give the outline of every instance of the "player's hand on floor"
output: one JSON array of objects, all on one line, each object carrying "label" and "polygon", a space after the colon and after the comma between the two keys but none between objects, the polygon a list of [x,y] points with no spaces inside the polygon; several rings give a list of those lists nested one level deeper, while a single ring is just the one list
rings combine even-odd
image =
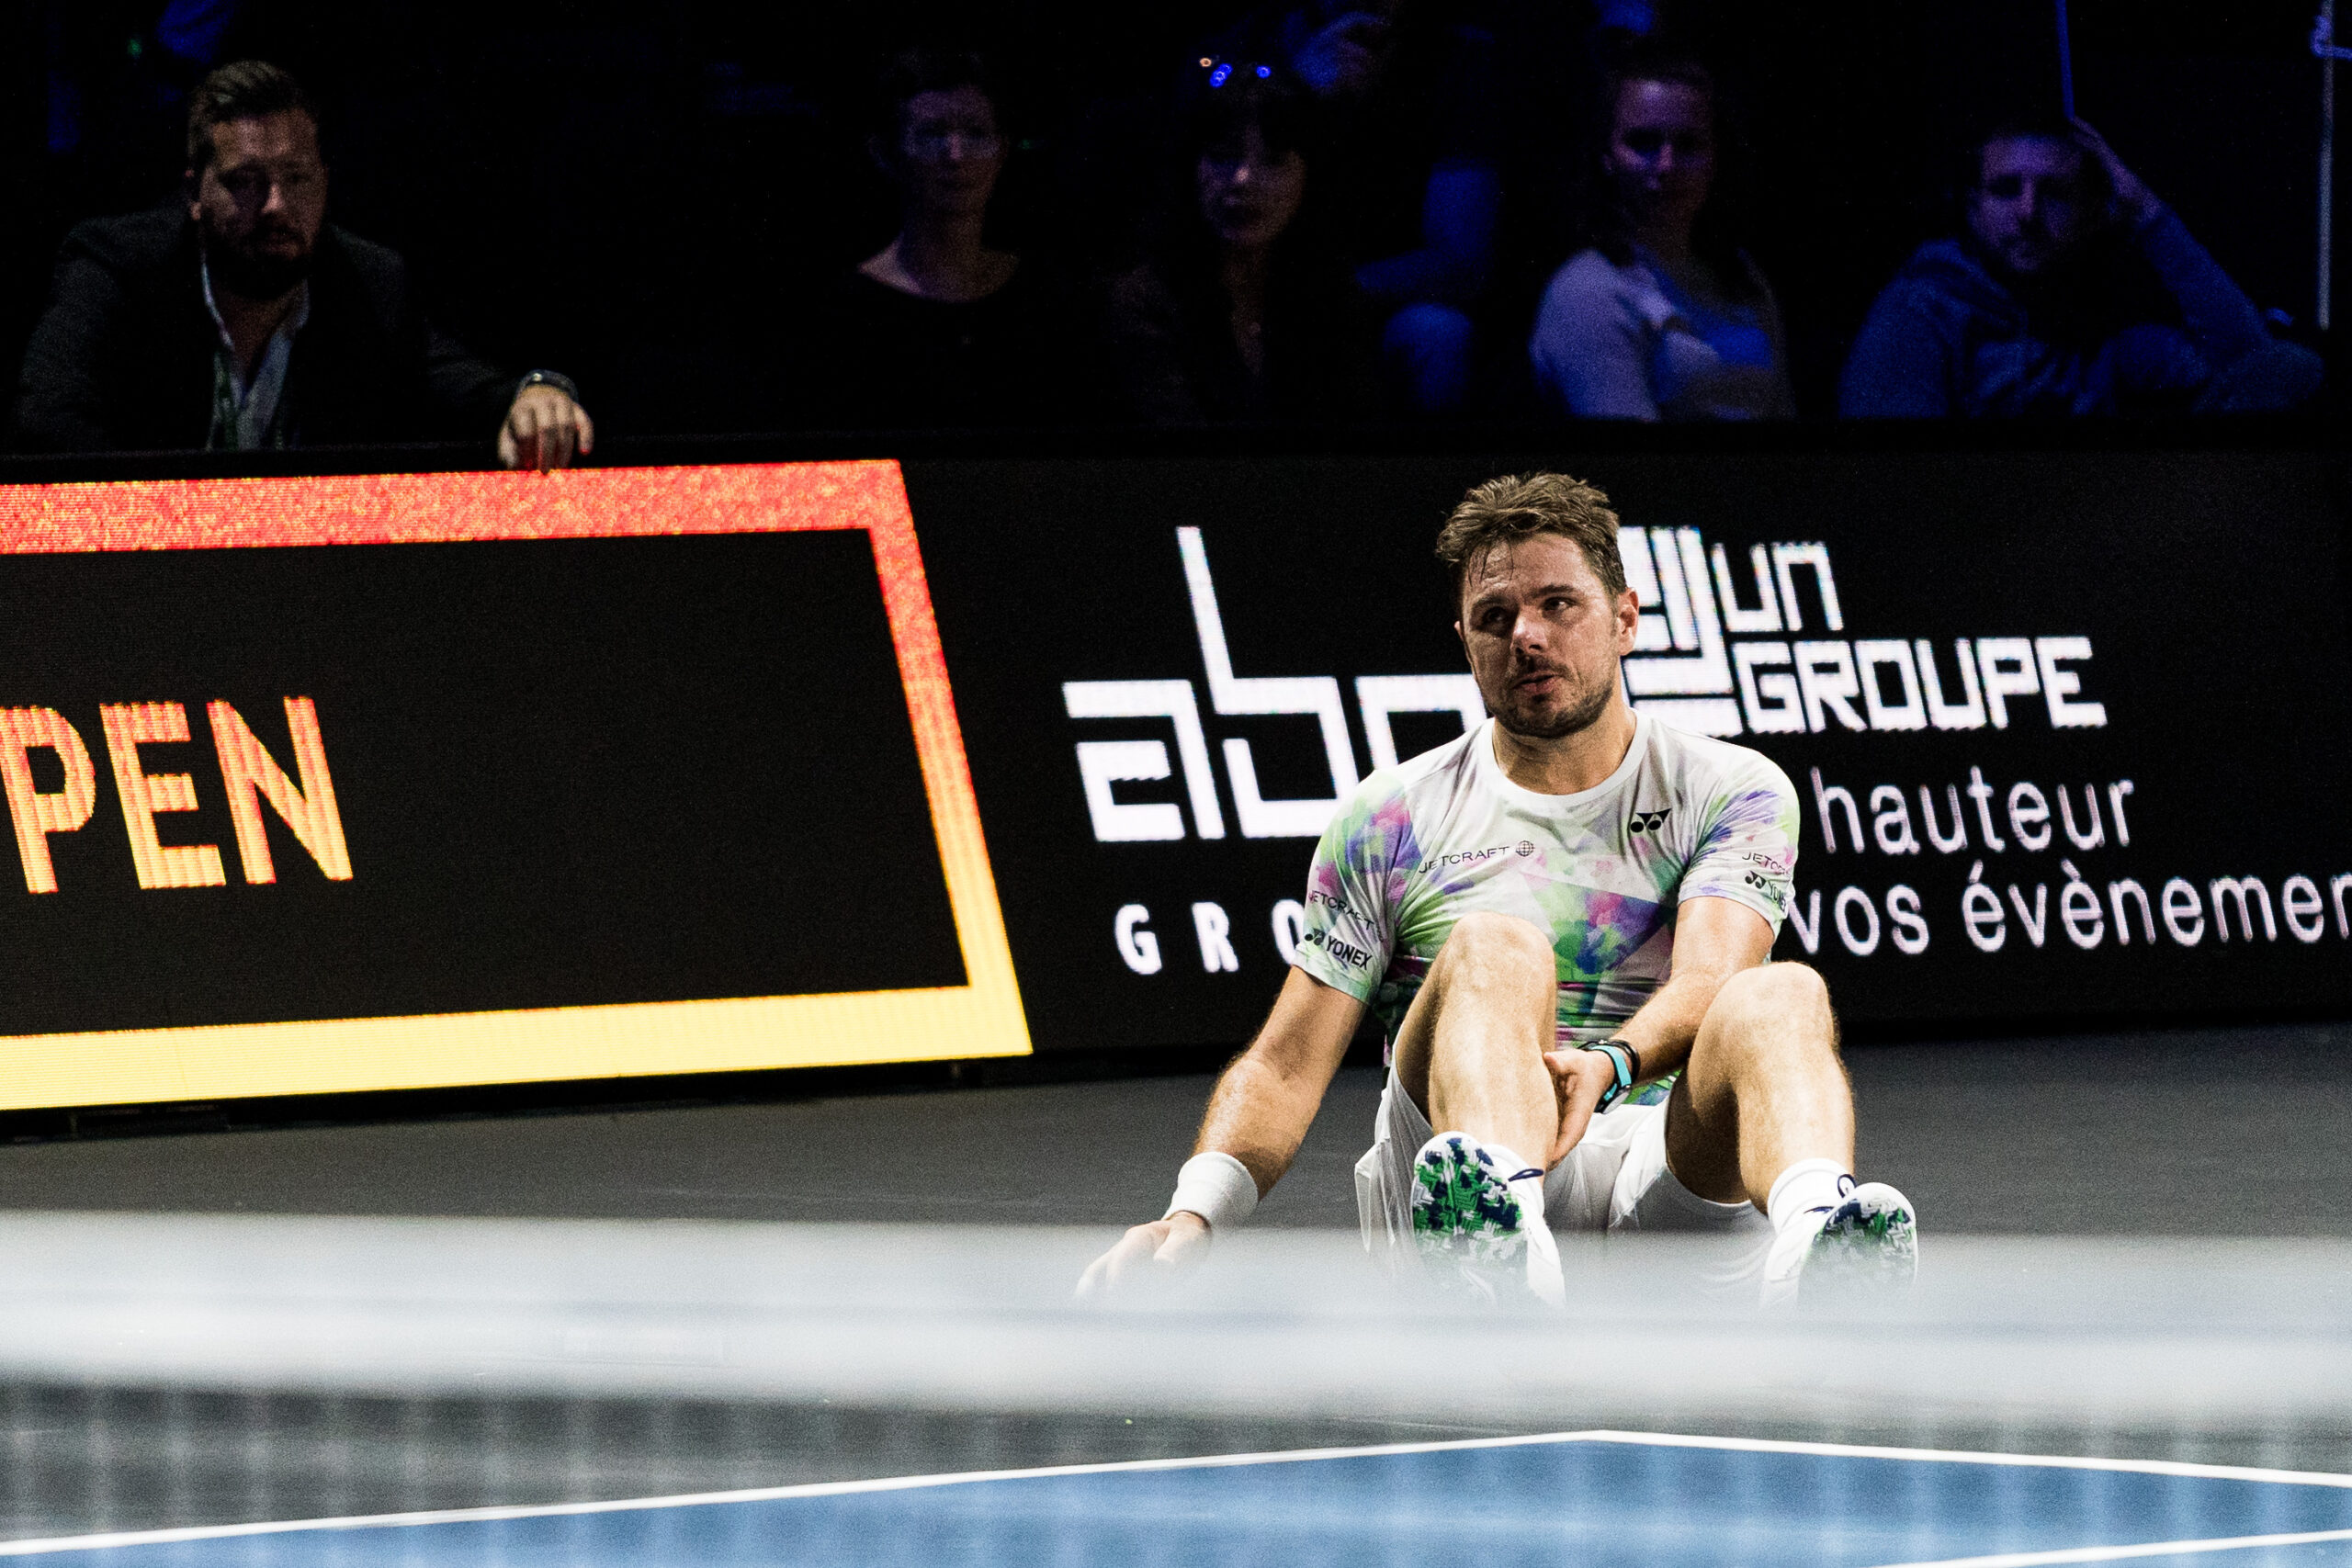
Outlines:
[{"label": "player's hand on floor", "polygon": [[1198,1264],[1207,1253],[1211,1233],[1206,1222],[1188,1212],[1181,1212],[1168,1218],[1130,1228],[1116,1245],[1089,1265],[1076,1290],[1080,1299],[1099,1299],[1171,1280]]},{"label": "player's hand on floor", "polygon": [[1553,1081],[1559,1110],[1559,1126],[1544,1168],[1548,1170],[1558,1165],[1584,1136],[1602,1096],[1614,1079],[1614,1066],[1604,1053],[1572,1048],[1544,1053],[1544,1059]]}]

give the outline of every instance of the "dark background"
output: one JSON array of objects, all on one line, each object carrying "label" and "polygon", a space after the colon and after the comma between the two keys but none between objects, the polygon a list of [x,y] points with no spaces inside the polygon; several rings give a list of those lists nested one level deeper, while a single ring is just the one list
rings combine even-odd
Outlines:
[{"label": "dark background", "polygon": [[[1233,0],[1122,7],[1049,0],[746,7],[712,3],[546,7],[227,0],[190,8],[217,26],[161,37],[155,0],[12,0],[0,19],[0,366],[13,367],[42,299],[54,245],[74,220],[170,199],[179,178],[185,90],[210,62],[257,54],[296,68],[325,101],[338,220],[403,252],[441,322],[494,360],[570,370],[610,434],[727,431],[763,423],[827,278],[882,245],[895,227],[890,197],[863,152],[862,100],[884,51],[946,26],[994,47],[1013,83],[1021,143],[994,214],[1008,242],[1082,261],[1122,257],[1157,179],[1168,88],[1205,39],[1244,12]],[[1919,240],[1946,227],[1951,145],[1986,102],[2056,102],[2053,7],[2043,0],[1935,0],[1896,7],[1829,0],[1668,0],[1664,26],[1713,53],[1745,109],[1755,248],[1789,319],[1801,405],[1826,413],[1844,350],[1871,296]],[[2073,0],[2078,105],[2256,300],[2308,328],[2312,310],[2319,66],[2308,51],[2312,1]],[[1513,198],[1544,209],[1581,113],[1577,59],[1593,20],[1589,6],[1504,0],[1488,7],[1510,45],[1515,123],[1528,174]],[[1539,277],[1563,258],[1536,244],[1503,264]]]},{"label": "dark background", "polygon": [[[60,892],[27,894],[12,852],[0,886],[0,944],[10,954],[0,1034],[189,1025],[961,985],[961,962],[869,543],[850,530],[769,535],[0,557],[0,705],[58,708],[85,738],[97,773],[97,810],[83,829],[50,838]],[[244,884],[203,704],[229,700],[290,777],[295,772],[280,698],[313,697],[356,874],[332,883],[266,805],[277,883]],[[191,773],[201,809],[157,818],[164,842],[220,845],[227,886],[143,890],[136,883],[99,720],[100,703],[171,700],[188,708],[192,743],[141,747],[146,772]],[[36,784],[59,788],[55,759],[35,751]]]},{"label": "dark background", "polygon": [[[2058,923],[2062,858],[2073,861],[2105,901],[2108,880],[2135,876],[2155,900],[2167,877],[2263,876],[2275,901],[2284,877],[2352,873],[2352,829],[2341,808],[2342,766],[2352,739],[2335,473],[2329,458],[2287,452],[1550,451],[1443,456],[909,463],[907,476],[1032,1027],[1041,1049],[1244,1042],[1262,1019],[1284,972],[1268,921],[1275,899],[1303,897],[1312,840],[1241,839],[1220,756],[1226,840],[1096,844],[1071,748],[1087,739],[1174,739],[1167,720],[1069,720],[1063,681],[1182,677],[1193,682],[1213,757],[1226,736],[1249,738],[1267,797],[1329,794],[1316,721],[1306,716],[1219,718],[1211,710],[1174,529],[1202,528],[1237,675],[1338,675],[1346,694],[1359,767],[1369,769],[1351,686],[1356,675],[1440,673],[1464,669],[1430,539],[1465,486],[1498,472],[1558,468],[1601,483],[1630,524],[1697,527],[1742,563],[1752,542],[1826,540],[1844,608],[1843,631],[1821,629],[1806,582],[1807,637],[1935,638],[1948,668],[1953,637],[2088,635],[2081,697],[2107,705],[2107,728],[2052,730],[2041,696],[2012,699],[2007,729],[1742,736],[1792,775],[1803,806],[1797,897],[1822,897],[1818,953],[1786,927],[1778,952],[1821,966],[1849,1024],[1876,1028],[2339,1010],[2352,1000],[2352,965],[2331,908],[2321,942],[2219,941],[2210,921],[2199,946],[2134,941],[2077,951]],[[1898,784],[1916,816],[1920,784],[1967,786],[1972,764],[2002,792],[2022,778],[2052,796],[2052,844],[2026,853],[1993,802],[2007,852],[1984,855],[1973,821],[1967,852],[1825,854],[1808,773],[1852,790],[1869,831],[1871,786]],[[1961,888],[1980,854],[1996,890],[2048,888],[2049,927],[2036,949],[2012,910],[2000,953],[1981,954],[1962,934]],[[2079,852],[2056,827],[2054,791],[2129,778],[2131,843]],[[1883,931],[1876,953],[1857,959],[1828,929],[1837,892],[1852,885],[1880,901]],[[1149,908],[1164,967],[1138,977],[1116,955],[1113,916],[1128,902]],[[1238,972],[1204,973],[1188,909],[1216,900],[1230,916]],[[1923,955],[1894,951],[1883,900],[1896,882],[1919,891],[1932,936]],[[1439,716],[1396,721],[1400,755],[1451,739],[1459,724]],[[1174,778],[1115,786],[1122,800],[1182,800]]]}]

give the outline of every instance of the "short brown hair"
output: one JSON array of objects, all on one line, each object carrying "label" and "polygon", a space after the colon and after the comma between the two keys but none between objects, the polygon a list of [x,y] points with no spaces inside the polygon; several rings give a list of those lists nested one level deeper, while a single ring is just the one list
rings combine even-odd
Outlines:
[{"label": "short brown hair", "polygon": [[1439,531],[1435,554],[1450,571],[1456,604],[1471,561],[1491,547],[1547,533],[1564,536],[1578,545],[1612,601],[1626,586],[1618,541],[1619,520],[1605,493],[1594,485],[1564,474],[1541,472],[1492,479],[1470,489]]},{"label": "short brown hair", "polygon": [[215,157],[214,129],[220,124],[243,118],[262,118],[290,111],[301,112],[316,126],[320,118],[314,103],[291,73],[271,62],[249,60],[226,64],[209,73],[189,96],[187,140],[187,168],[200,175]]}]

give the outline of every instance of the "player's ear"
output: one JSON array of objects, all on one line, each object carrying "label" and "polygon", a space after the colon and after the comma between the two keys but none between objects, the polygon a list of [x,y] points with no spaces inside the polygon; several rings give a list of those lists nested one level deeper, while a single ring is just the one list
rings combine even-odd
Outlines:
[{"label": "player's ear", "polygon": [[1631,653],[1634,649],[1639,626],[1639,602],[1635,591],[1629,587],[1621,591],[1616,602],[1617,651],[1621,657]]}]

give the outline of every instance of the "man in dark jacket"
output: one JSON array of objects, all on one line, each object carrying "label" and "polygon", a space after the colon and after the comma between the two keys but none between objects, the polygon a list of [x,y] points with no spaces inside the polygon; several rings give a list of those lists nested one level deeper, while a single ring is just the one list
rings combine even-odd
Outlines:
[{"label": "man in dark jacket", "polygon": [[506,467],[562,468],[593,447],[593,425],[566,378],[542,370],[518,378],[476,359],[424,319],[400,255],[325,221],[327,180],[313,108],[294,78],[276,66],[248,61],[214,71],[190,98],[187,207],[83,222],[69,234],[60,254],[51,302],[28,345],[17,399],[15,441],[21,449],[66,451],[255,448],[491,437]]},{"label": "man in dark jacket", "polygon": [[1847,417],[1999,417],[2278,411],[2297,406],[2316,393],[2323,369],[2315,354],[2271,336],[2260,312],[2193,237],[2089,127],[2079,121],[2018,124],[1986,136],[1977,147],[1964,237],[1924,245],[1876,299],[1845,367],[1839,409]]}]

